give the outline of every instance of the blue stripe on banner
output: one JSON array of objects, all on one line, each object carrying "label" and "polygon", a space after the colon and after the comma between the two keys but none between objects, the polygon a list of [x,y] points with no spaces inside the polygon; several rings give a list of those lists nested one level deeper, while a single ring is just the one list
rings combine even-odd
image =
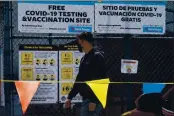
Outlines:
[{"label": "blue stripe on banner", "polygon": [[163,5],[161,6],[166,5],[166,2],[164,1],[150,1],[152,2],[148,1],[104,1],[100,3],[97,4],[107,3],[110,4],[127,4],[140,5],[159,5],[157,6],[161,5],[159,6]]},{"label": "blue stripe on banner", "polygon": [[160,93],[165,86],[166,84],[152,83],[144,83],[143,86],[143,92],[144,94],[153,93]]},{"label": "blue stripe on banner", "polygon": [[159,27],[151,26],[143,26],[143,32],[150,32],[154,33],[152,32],[157,33],[163,33],[163,27]]},{"label": "blue stripe on banner", "polygon": [[92,26],[69,26],[69,32],[73,32],[71,33],[78,32],[92,32]]},{"label": "blue stripe on banner", "polygon": [[132,4],[147,5],[166,5],[166,2],[164,1],[110,1],[112,0],[108,1],[97,2],[97,0],[95,1],[90,0],[92,1],[27,1],[23,0],[25,1],[18,1],[18,3],[26,3],[41,4],[62,4],[77,5],[94,5],[94,3],[103,4],[101,3],[116,4]]},{"label": "blue stripe on banner", "polygon": [[89,2],[83,1],[85,2],[81,1],[81,2],[76,1],[72,2],[64,1],[18,1],[18,3],[26,3],[39,4],[60,4],[73,5],[94,5],[94,2],[90,1],[92,2],[88,1]]}]

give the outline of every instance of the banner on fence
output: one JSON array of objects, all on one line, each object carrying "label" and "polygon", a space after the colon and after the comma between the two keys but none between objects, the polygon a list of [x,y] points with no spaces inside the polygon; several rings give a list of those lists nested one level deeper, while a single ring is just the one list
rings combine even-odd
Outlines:
[{"label": "banner on fence", "polygon": [[0,102],[0,106],[5,106],[5,100],[4,87],[4,82],[1,81],[1,80],[5,79],[3,77],[3,59],[2,52],[2,48],[0,48]]},{"label": "banner on fence", "polygon": [[93,32],[94,22],[94,4],[91,2],[18,2],[18,28],[20,32],[33,33],[77,33],[86,31],[89,32]]},{"label": "banner on fence", "polygon": [[[35,104],[50,103],[57,103],[58,99],[58,84],[56,83],[50,83],[50,81],[57,81],[58,77],[58,47],[56,46],[38,45],[20,45],[19,50],[19,79],[25,81],[45,81],[45,83],[41,83],[38,89],[38,90],[32,100],[31,103]],[[46,82],[49,81],[48,83]]]},{"label": "banner on fence", "polygon": [[108,2],[96,3],[95,6],[95,32],[98,33],[113,33],[113,34],[117,33],[136,34],[164,34],[165,32],[166,15],[165,12],[165,2],[131,2],[120,1],[116,2]]},{"label": "banner on fence", "polygon": [[[77,76],[79,69],[80,61],[84,53],[79,52],[77,46],[75,45],[65,44],[67,45],[60,45],[59,48],[59,79],[62,83],[59,84],[59,100],[62,104],[63,103],[66,101],[68,94],[71,90],[73,86],[75,80]],[[81,102],[82,100],[82,98],[79,93],[76,97],[73,98],[72,102]]]}]

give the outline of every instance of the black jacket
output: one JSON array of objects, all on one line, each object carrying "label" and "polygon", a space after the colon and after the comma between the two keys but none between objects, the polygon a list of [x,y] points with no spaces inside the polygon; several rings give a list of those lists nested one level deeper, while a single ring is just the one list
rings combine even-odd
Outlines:
[{"label": "black jacket", "polygon": [[79,69],[79,73],[78,74],[74,85],[72,90],[70,92],[68,96],[68,99],[73,99],[71,98],[75,97],[79,92],[82,97],[83,97],[83,101],[85,99],[89,99],[90,101],[96,103],[94,102],[99,102],[97,98],[89,86],[85,83],[75,83],[78,82],[83,82],[88,81],[101,79],[105,78],[105,65],[104,52],[103,52],[96,48],[94,48],[87,54],[86,54],[82,57]]}]

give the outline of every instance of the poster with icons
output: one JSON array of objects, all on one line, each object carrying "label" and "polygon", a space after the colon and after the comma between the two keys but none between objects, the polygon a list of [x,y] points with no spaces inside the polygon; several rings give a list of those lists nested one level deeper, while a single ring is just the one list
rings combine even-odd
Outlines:
[{"label": "poster with icons", "polygon": [[58,48],[57,46],[39,45],[20,45],[19,48],[19,80],[28,81],[42,81],[36,93],[31,102],[31,104],[42,104],[46,103],[47,104],[57,103],[58,99],[58,83],[54,83],[58,81]]},{"label": "poster with icons", "polygon": [[[59,82],[60,80],[59,87],[59,102],[64,104],[67,99],[68,94],[71,90],[72,89],[78,73],[80,64],[80,61],[84,54],[78,51],[78,47],[75,45],[71,44],[68,44],[64,45],[60,45],[59,48]],[[77,103],[82,102],[82,96],[81,98],[80,94],[77,94],[72,100],[73,103]]]}]

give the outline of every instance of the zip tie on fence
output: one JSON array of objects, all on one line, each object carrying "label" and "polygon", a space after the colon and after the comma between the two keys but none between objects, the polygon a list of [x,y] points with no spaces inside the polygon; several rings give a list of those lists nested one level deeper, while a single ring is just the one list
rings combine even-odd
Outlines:
[{"label": "zip tie on fence", "polygon": [[[170,85],[174,84],[174,82],[167,82],[163,83],[157,82],[106,82],[108,83],[102,82],[92,82],[88,81],[88,83],[104,84],[142,84],[146,83],[153,84],[166,84]],[[36,82],[44,83],[68,83],[71,81],[38,81]],[[0,82],[14,82],[19,81],[28,82],[32,82],[32,81],[20,80],[0,80]],[[79,81],[77,82],[73,82],[76,83],[87,83],[85,82]],[[34,82],[35,82],[37,81],[33,81]]]}]

